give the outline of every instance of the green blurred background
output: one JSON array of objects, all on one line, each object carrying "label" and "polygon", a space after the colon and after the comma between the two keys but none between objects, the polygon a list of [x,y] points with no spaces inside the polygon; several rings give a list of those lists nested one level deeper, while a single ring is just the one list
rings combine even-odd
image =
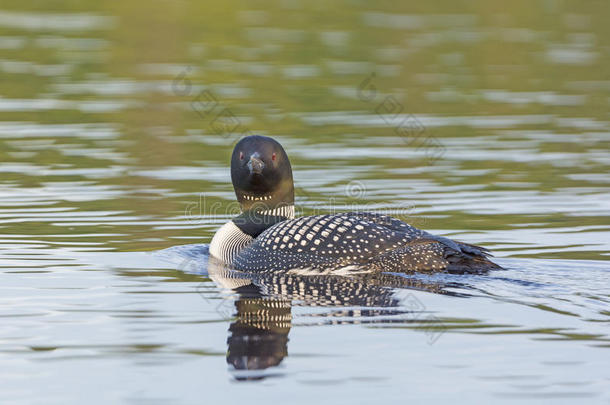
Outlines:
[{"label": "green blurred background", "polygon": [[[185,243],[206,242],[231,212],[211,213],[208,208],[216,202],[227,207],[233,200],[227,165],[232,143],[244,132],[277,136],[292,158],[302,213],[333,208],[376,209],[408,207],[406,219],[422,227],[493,247],[500,255],[533,257],[606,259],[608,248],[608,206],[610,70],[610,15],[607,1],[519,1],[508,4],[479,1],[406,2],[194,1],[3,1],[0,10],[0,170],[3,217],[1,234],[68,244],[81,243],[113,250],[150,250]],[[396,132],[404,118],[416,123],[418,142]],[[201,95],[217,100],[215,109],[201,116]],[[389,96],[402,115],[378,114]],[[376,88],[367,102],[357,90],[365,83]],[[363,190],[349,194],[354,186]]]}]

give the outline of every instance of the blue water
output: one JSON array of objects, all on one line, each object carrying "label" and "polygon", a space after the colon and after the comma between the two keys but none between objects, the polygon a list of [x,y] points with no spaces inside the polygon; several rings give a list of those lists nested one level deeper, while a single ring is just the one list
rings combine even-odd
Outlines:
[{"label": "blue water", "polygon": [[[1,315],[10,325],[2,329],[3,397],[13,401],[28,397],[31,387],[44,387],[45,398],[33,399],[33,403],[62,403],[87,398],[92,401],[193,403],[199,401],[247,401],[254,395],[264,395],[266,400],[305,403],[334,396],[340,402],[355,398],[370,402],[381,396],[388,400],[411,400],[508,401],[516,399],[561,402],[608,400],[608,305],[610,290],[607,282],[610,269],[606,262],[577,260],[496,259],[506,270],[483,275],[400,275],[381,280],[351,280],[340,277],[306,277],[288,280],[207,275],[207,245],[189,244],[154,252],[80,252],[70,249],[38,249],[37,259],[23,258],[25,252],[36,247],[22,247],[22,264],[36,259],[48,265],[46,272],[4,269]],[[16,263],[19,255],[15,252],[2,258]],[[238,291],[225,286],[240,279]],[[103,398],[91,398],[91,392],[103,392]]]}]

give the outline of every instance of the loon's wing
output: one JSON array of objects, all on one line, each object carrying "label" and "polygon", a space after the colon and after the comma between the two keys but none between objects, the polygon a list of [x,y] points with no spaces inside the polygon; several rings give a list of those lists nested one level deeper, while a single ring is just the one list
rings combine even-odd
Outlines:
[{"label": "loon's wing", "polygon": [[398,219],[386,215],[366,212],[355,213],[356,216],[366,218],[373,222],[399,232],[403,232],[412,237],[413,240],[428,240],[438,242],[455,251],[476,256],[492,256],[488,249],[479,246],[452,240],[448,238],[431,234],[427,232],[414,227]]}]

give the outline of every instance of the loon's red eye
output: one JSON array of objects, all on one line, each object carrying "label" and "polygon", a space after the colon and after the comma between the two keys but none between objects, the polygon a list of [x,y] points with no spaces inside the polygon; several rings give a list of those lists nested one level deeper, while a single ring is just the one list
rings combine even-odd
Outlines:
[{"label": "loon's red eye", "polygon": [[243,160],[244,156],[243,152],[240,152],[239,158],[241,159],[239,160]]},{"label": "loon's red eye", "polygon": [[276,153],[273,153],[272,156],[272,160],[275,161],[276,159]]}]

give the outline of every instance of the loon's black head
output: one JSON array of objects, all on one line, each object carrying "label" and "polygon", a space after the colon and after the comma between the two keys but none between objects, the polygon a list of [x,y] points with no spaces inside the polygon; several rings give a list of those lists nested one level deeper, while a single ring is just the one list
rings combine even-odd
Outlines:
[{"label": "loon's black head", "polygon": [[287,155],[282,146],[272,138],[263,136],[253,135],[241,139],[236,145],[233,151],[231,161],[231,177],[236,196],[244,212],[253,210],[259,212],[294,205],[294,190],[291,165]]}]

